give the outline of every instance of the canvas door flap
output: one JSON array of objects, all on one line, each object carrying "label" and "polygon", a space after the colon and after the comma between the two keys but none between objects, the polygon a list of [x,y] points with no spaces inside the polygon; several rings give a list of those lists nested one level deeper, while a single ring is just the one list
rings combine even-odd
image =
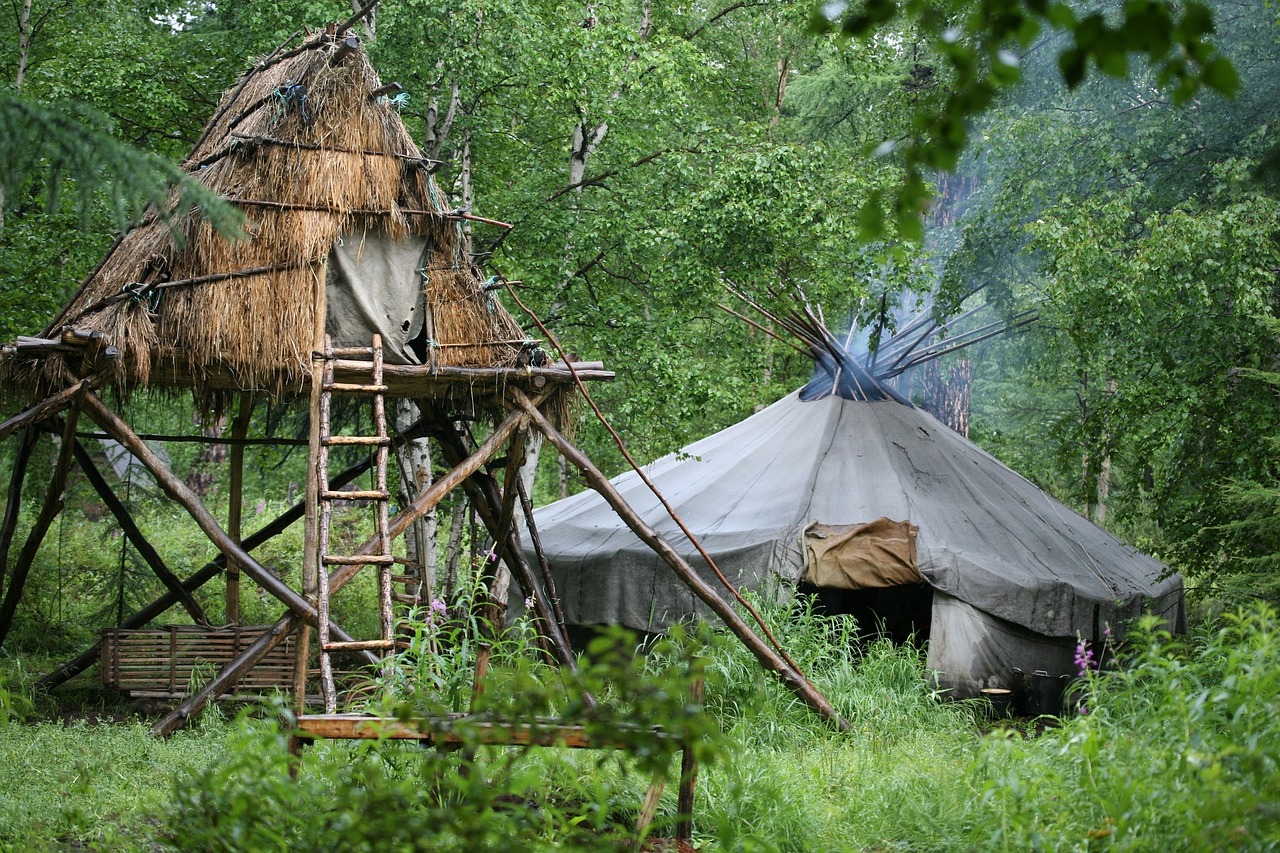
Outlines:
[{"label": "canvas door flap", "polygon": [[884,517],[868,523],[847,525],[830,525],[813,522],[806,527],[803,534],[805,557],[805,581],[816,586],[849,589],[882,588],[923,582],[916,560],[916,535],[919,530],[907,521],[893,521]]},{"label": "canvas door flap", "polygon": [[408,344],[421,333],[425,321],[421,271],[426,244],[424,237],[395,240],[380,231],[345,233],[335,244],[329,258],[326,329],[337,346],[369,346],[374,333],[382,336],[385,360],[390,363],[416,364],[421,361]]}]

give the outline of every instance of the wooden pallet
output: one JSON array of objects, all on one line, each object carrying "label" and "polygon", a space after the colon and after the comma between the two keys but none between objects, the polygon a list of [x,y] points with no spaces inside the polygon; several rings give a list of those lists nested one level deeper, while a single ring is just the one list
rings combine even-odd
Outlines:
[{"label": "wooden pallet", "polygon": [[[196,626],[165,626],[157,629],[109,629],[103,632],[100,672],[103,687],[133,696],[146,697],[181,696],[188,693],[193,683],[207,681],[262,635],[271,626],[230,626],[223,628],[207,628]],[[258,665],[249,671],[236,686],[239,691],[261,694],[276,689],[287,691],[291,687],[293,670],[293,642],[291,637],[275,649]]]}]

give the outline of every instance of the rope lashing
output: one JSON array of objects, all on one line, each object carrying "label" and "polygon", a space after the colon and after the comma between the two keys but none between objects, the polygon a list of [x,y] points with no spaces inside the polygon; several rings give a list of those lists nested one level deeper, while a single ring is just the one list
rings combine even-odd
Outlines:
[{"label": "rope lashing", "polygon": [[121,292],[129,297],[134,304],[141,305],[145,304],[149,313],[157,313],[164,292],[149,284],[141,282],[128,282],[122,286]]},{"label": "rope lashing", "polygon": [[393,95],[382,95],[377,98],[377,103],[393,107],[399,112],[408,105],[409,99],[409,93],[404,92]]},{"label": "rope lashing", "polygon": [[549,355],[541,345],[541,340],[527,338],[520,344],[520,351],[517,357],[517,364],[528,364],[535,367],[542,367],[549,363]]},{"label": "rope lashing", "polygon": [[307,107],[307,93],[301,84],[294,83],[290,80],[286,80],[284,84],[277,88],[274,93],[276,104],[275,120],[273,124],[286,114],[291,107],[296,107],[306,124],[310,124],[311,119]]}]

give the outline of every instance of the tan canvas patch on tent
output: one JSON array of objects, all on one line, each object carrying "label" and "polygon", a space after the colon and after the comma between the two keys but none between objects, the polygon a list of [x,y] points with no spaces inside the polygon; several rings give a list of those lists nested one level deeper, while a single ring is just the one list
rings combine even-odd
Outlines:
[{"label": "tan canvas patch on tent", "polygon": [[803,531],[805,559],[805,581],[820,587],[851,589],[882,588],[923,582],[916,560],[916,535],[919,530],[907,521],[897,522],[884,517],[868,523],[847,525],[830,525],[812,522]]}]

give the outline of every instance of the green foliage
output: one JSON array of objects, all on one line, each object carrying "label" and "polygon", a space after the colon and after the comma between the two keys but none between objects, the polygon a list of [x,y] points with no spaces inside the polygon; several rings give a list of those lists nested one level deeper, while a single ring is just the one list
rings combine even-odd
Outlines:
[{"label": "green foliage", "polygon": [[[29,183],[42,173],[44,206],[52,213],[59,208],[66,179],[72,177],[83,224],[87,224],[99,191],[109,188],[108,209],[113,226],[123,228],[138,221],[146,208],[151,205],[164,222],[175,223],[197,207],[216,229],[232,235],[238,232],[241,218],[237,211],[168,160],[119,141],[104,114],[77,103],[42,104],[5,91],[0,93],[0,129],[0,186],[7,188],[8,199],[21,200]],[[176,199],[170,204],[170,189],[177,189]]]},{"label": "green foliage", "polygon": [[[1058,70],[1070,90],[1082,84],[1091,65],[1106,75],[1122,78],[1129,75],[1129,55],[1142,55],[1154,69],[1156,86],[1170,90],[1174,103],[1184,104],[1205,88],[1230,96],[1240,87],[1236,70],[1212,39],[1216,27],[1208,6],[1195,2],[1179,5],[1163,0],[1126,3],[1120,11],[1092,10],[1082,15],[1070,3],[1041,0],[988,0],[982,3],[878,0],[856,3],[842,1],[814,8],[813,26],[821,31],[839,29],[844,35],[869,40],[880,38],[894,24],[917,33],[946,71],[947,95],[915,111],[911,124],[912,138],[901,147],[906,174],[903,186],[892,198],[893,220],[903,233],[920,238],[922,214],[930,197],[928,181],[934,171],[952,171],[969,141],[969,122],[990,107],[1001,92],[1020,80],[1018,49],[1027,52],[1046,28],[1064,33],[1068,39],[1057,55]],[[876,212],[883,196],[878,195],[867,204],[871,213],[862,217],[866,236],[880,235],[885,218]]]},{"label": "green foliage", "polygon": [[1188,642],[1173,639],[1149,622],[1129,637],[1125,666],[1089,676],[1082,699],[1089,711],[1034,740],[988,737],[970,773],[985,816],[969,840],[1004,849],[1053,849],[1089,845],[1134,849],[1270,849],[1279,843],[1277,809],[1280,781],[1275,765],[1280,754],[1280,670],[1276,665],[1280,627],[1273,609],[1259,607],[1224,617],[1220,626]]}]

